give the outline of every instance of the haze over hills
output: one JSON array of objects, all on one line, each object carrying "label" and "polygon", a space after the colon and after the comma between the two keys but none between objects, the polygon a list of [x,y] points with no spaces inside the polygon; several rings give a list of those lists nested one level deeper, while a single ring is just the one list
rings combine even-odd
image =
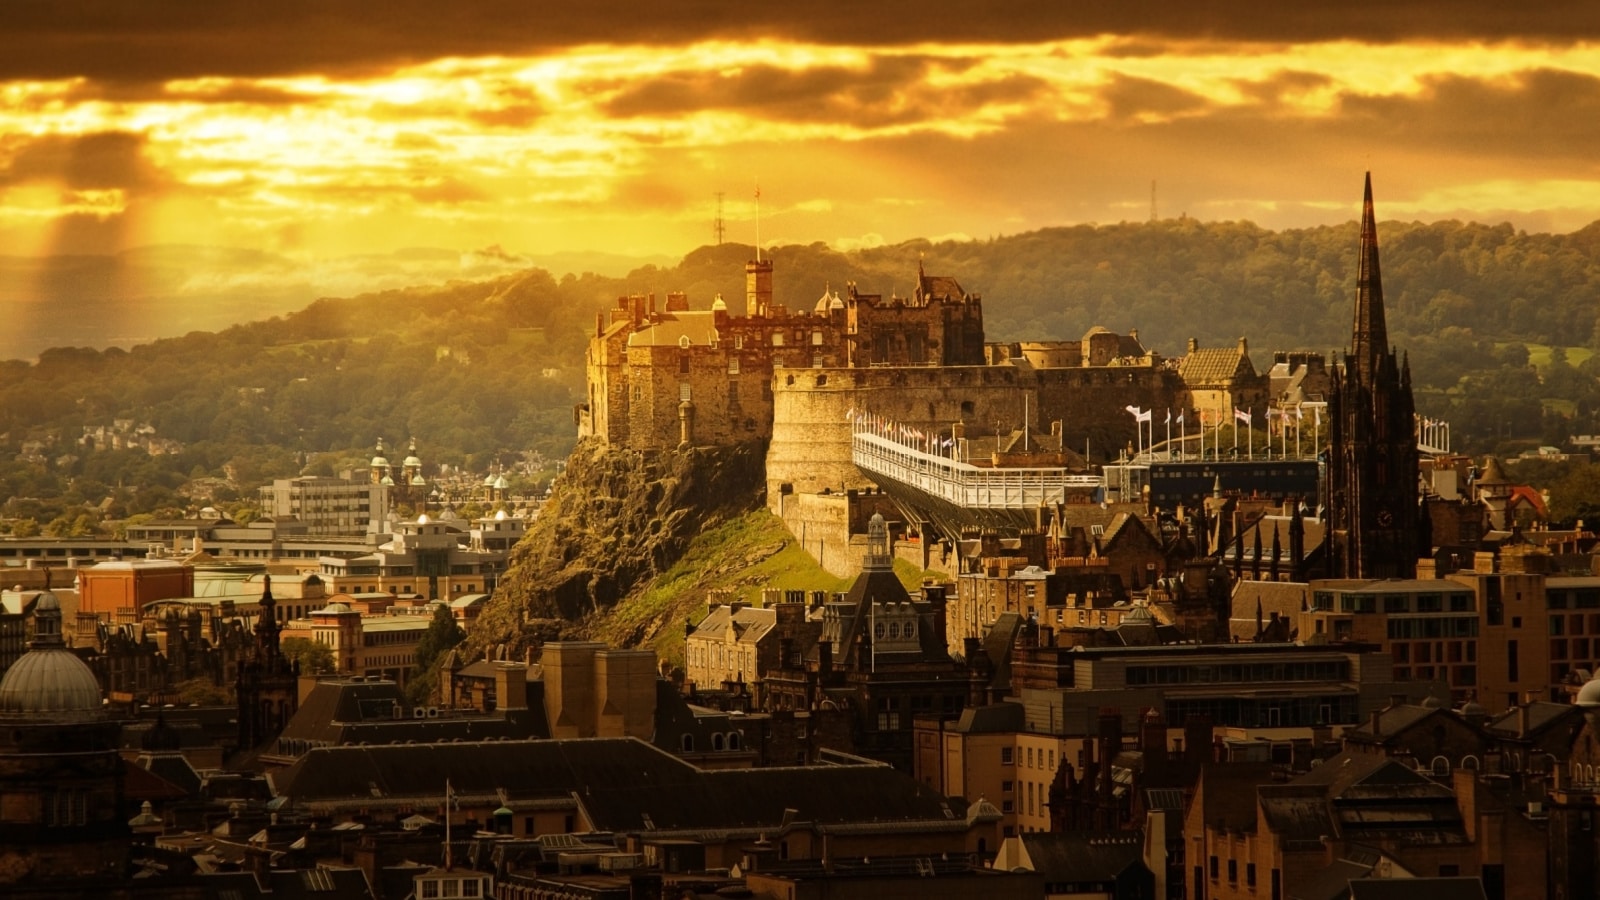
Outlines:
[{"label": "haze over hills", "polygon": [[318,258],[222,247],[156,244],[107,255],[0,256],[0,319],[11,324],[0,333],[0,359],[31,359],[50,346],[124,347],[199,331],[213,331],[299,310],[318,299],[468,280],[482,281],[534,267],[557,275],[591,273],[617,278],[643,265],[674,265],[672,257],[628,256],[610,253],[517,254],[495,246],[465,252],[433,247],[404,248],[388,254]]},{"label": "haze over hills", "polygon": [[[93,335],[145,330],[187,333],[127,350],[47,351],[37,364],[6,363],[0,386],[0,443],[11,452],[48,431],[69,440],[78,428],[123,417],[148,422],[193,455],[162,463],[221,474],[231,461],[251,478],[293,474],[308,459],[359,459],[377,438],[423,440],[427,459],[470,464],[532,448],[556,458],[573,445],[572,405],[583,389],[583,350],[598,314],[622,295],[682,291],[701,309],[719,294],[741,308],[748,245],[702,247],[671,266],[645,265],[620,276],[552,276],[505,252],[412,251],[379,257],[349,257],[321,270],[330,283],[438,281],[318,302],[287,314],[307,270],[268,254],[166,247],[106,257],[57,258],[50,275],[66,294],[82,289],[73,306],[11,317],[6,341],[59,332],[80,347]],[[919,264],[982,295],[989,340],[1075,339],[1096,324],[1127,333],[1167,356],[1181,356],[1189,337],[1213,347],[1247,337],[1258,368],[1278,349],[1332,350],[1348,338],[1357,244],[1356,224],[1274,232],[1250,224],[1172,219],[1151,223],[1055,228],[985,241],[913,242],[843,253],[818,244],[774,248],[776,302],[808,310],[824,292],[854,282],[863,292],[909,295]],[[1600,333],[1600,224],[1567,235],[1527,234],[1506,225],[1379,223],[1391,339],[1410,357],[1422,414],[1452,420],[1459,448],[1485,451],[1507,441],[1558,442],[1565,434],[1600,433],[1600,363],[1589,358]],[[12,257],[3,277],[10,301],[30,273]],[[209,333],[186,332],[244,314],[262,320]],[[11,487],[24,496],[50,492],[33,481]],[[163,297],[129,302],[130,285]],[[27,478],[71,477],[45,468]],[[98,480],[113,485],[123,473],[103,472]]]}]

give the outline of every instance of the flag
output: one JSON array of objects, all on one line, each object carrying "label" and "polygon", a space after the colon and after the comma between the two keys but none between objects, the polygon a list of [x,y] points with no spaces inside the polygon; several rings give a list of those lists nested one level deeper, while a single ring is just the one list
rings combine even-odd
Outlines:
[{"label": "flag", "polygon": [[1136,417],[1137,421],[1143,423],[1148,423],[1153,422],[1153,409],[1151,410],[1144,410],[1138,413]]},{"label": "flag", "polygon": [[1173,418],[1170,407],[1166,409],[1166,424],[1172,424]]},{"label": "flag", "polygon": [[1134,405],[1128,405],[1124,409],[1137,419],[1143,414],[1140,408]]},{"label": "flag", "polygon": [[1295,412],[1297,421],[1303,419],[1303,407],[1298,406],[1295,408]]},{"label": "flag", "polygon": [[1184,413],[1180,412],[1175,421],[1180,426],[1184,424]]},{"label": "flag", "polygon": [[857,414],[853,406],[846,412],[845,417],[847,421],[853,421],[856,415]]},{"label": "flag", "polygon": [[1235,420],[1244,422],[1248,424],[1253,424],[1252,414],[1236,407],[1234,409],[1234,416]]}]

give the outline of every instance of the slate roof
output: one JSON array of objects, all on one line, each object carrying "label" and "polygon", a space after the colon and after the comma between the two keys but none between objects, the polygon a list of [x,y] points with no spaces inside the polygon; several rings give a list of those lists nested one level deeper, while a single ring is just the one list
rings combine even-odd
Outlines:
[{"label": "slate roof", "polygon": [[[453,711],[435,718],[412,718],[412,707],[394,681],[344,681],[326,680],[317,682],[279,737],[279,742],[299,740],[314,745],[417,742],[549,737],[549,729],[544,717],[542,682],[528,683],[528,709],[481,714]],[[394,719],[394,707],[401,706],[405,718]]]},{"label": "slate roof", "polygon": [[[1322,787],[1334,833],[1346,840],[1386,842],[1415,845],[1461,844],[1467,842],[1466,830],[1453,792],[1391,758],[1377,755],[1344,753],[1332,758],[1288,784],[1295,788]],[[1295,810],[1294,825],[1307,824],[1312,814],[1304,810]],[[1309,805],[1314,803],[1310,792],[1295,794]],[[1297,839],[1311,840],[1307,831],[1296,831]]]},{"label": "slate roof", "polygon": [[1241,378],[1254,377],[1256,373],[1248,355],[1236,346],[1209,348],[1196,348],[1179,361],[1179,376],[1190,387],[1200,386],[1231,385]]},{"label": "slate roof", "polygon": [[1528,705],[1525,731],[1517,708],[1511,708],[1490,722],[1488,726],[1491,730],[1524,738],[1535,737],[1555,725],[1567,721],[1582,722],[1582,708],[1570,704],[1536,701]]},{"label": "slate roof", "polygon": [[209,873],[196,876],[196,882],[206,900],[295,900],[355,900],[372,897],[373,893],[362,870],[355,868],[326,869],[321,867],[311,870],[277,870],[260,877],[250,872]]},{"label": "slate roof", "polygon": [[1289,900],[1341,900],[1349,896],[1351,880],[1363,877],[1372,870],[1373,864],[1347,859],[1339,859],[1313,874],[1298,879],[1298,884],[1286,885],[1286,894]]},{"label": "slate roof", "polygon": [[1003,702],[977,707],[968,706],[964,708],[954,730],[963,733],[1008,733],[1025,731],[1025,709],[1021,704],[1012,702]]},{"label": "slate roof", "polygon": [[1434,715],[1454,715],[1441,707],[1433,707],[1410,704],[1400,704],[1377,712],[1377,731],[1375,735],[1371,718],[1348,730],[1345,738],[1363,743],[1388,743],[1398,736]]},{"label": "slate roof", "polygon": [[1359,878],[1350,880],[1351,900],[1486,900],[1486,893],[1480,879],[1475,877],[1458,876],[1454,877],[1429,877],[1394,879]]},{"label": "slate roof", "polygon": [[1130,867],[1143,864],[1143,834],[1137,831],[1102,833],[1080,832],[1028,832],[1019,835],[1035,871],[1042,875],[1046,883],[1102,883],[1114,881]]},{"label": "slate roof", "polygon": [[737,643],[755,645],[776,626],[776,610],[769,608],[742,606],[735,612],[731,604],[724,604],[710,611],[702,621],[695,626],[694,637],[725,642],[731,637]]},{"label": "slate roof", "polygon": [[668,347],[680,347],[680,338],[687,337],[692,345],[708,347],[716,337],[715,313],[708,311],[681,311],[661,315],[659,321],[629,334],[627,341],[628,347],[643,347],[647,346]]},{"label": "slate roof", "polygon": [[747,830],[755,833],[780,831],[787,810],[794,810],[793,821],[808,822],[833,830],[966,829],[964,802],[947,798],[887,766],[869,765],[705,771],[632,737],[584,739],[318,748],[271,777],[276,792],[299,807],[350,808],[419,805],[443,796],[447,778],[458,795],[491,798],[503,790],[512,809],[538,800],[577,803],[597,830],[653,833]]},{"label": "slate roof", "polygon": [[1236,582],[1232,596],[1229,626],[1231,636],[1242,641],[1253,641],[1257,633],[1257,613],[1259,608],[1263,625],[1269,624],[1273,613],[1293,620],[1310,600],[1309,584],[1295,582],[1254,581],[1246,579]]}]

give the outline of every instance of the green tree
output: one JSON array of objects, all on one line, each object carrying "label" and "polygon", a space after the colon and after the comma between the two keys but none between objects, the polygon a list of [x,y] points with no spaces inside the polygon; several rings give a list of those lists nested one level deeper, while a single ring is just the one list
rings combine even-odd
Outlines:
[{"label": "green tree", "polygon": [[462,642],[466,635],[456,622],[448,604],[441,603],[436,608],[428,629],[419,641],[416,652],[416,666],[407,685],[408,699],[413,703],[423,703],[437,683],[438,674],[435,665],[442,655]]},{"label": "green tree", "polygon": [[287,659],[299,663],[301,674],[323,674],[332,673],[335,669],[335,659],[329,646],[301,637],[292,637],[281,640],[279,649]]}]

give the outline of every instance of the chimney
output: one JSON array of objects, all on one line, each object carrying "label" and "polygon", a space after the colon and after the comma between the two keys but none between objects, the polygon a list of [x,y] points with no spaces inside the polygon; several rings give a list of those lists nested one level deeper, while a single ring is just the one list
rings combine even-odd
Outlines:
[{"label": "chimney", "polygon": [[1196,338],[1192,337],[1187,340],[1187,352],[1192,354],[1198,350],[1198,343]]},{"label": "chimney", "polygon": [[1247,355],[1248,351],[1247,341],[1247,337],[1240,337],[1238,340],[1238,351],[1241,356]]}]

